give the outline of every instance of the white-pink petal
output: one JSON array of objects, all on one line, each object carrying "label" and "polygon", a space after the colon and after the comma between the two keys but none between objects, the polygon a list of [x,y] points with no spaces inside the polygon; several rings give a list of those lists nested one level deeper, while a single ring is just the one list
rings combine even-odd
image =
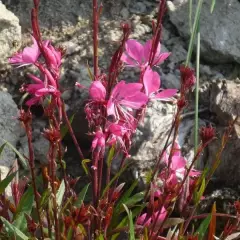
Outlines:
[{"label": "white-pink petal", "polygon": [[130,39],[126,42],[125,47],[128,55],[135,60],[140,64],[141,64],[143,56],[143,48],[142,44],[135,40],[131,39]]},{"label": "white-pink petal", "polygon": [[164,90],[152,97],[154,99],[164,100],[166,101],[173,97],[177,92],[179,90],[175,89],[168,89]]},{"label": "white-pink petal", "polygon": [[153,71],[150,67],[148,67],[145,72],[143,78],[143,82],[145,90],[146,95],[149,96],[153,93],[157,91],[160,87],[161,81],[160,82],[160,77],[158,73]]}]

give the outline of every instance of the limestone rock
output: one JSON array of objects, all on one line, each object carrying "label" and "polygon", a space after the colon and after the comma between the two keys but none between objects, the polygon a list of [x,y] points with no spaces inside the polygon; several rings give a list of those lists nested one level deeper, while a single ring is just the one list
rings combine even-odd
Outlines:
[{"label": "limestone rock", "polygon": [[[0,95],[0,103],[1,101],[0,108],[0,146],[4,143],[4,139],[5,140],[9,142],[15,147],[19,139],[19,136],[21,131],[21,127],[17,119],[16,118],[18,115],[18,111],[17,107],[9,93],[3,92],[1,90]],[[7,146],[6,145],[0,157],[0,166],[1,178],[4,179],[16,159],[15,153],[14,153],[12,149]]]},{"label": "limestone rock", "polygon": [[0,52],[0,70],[7,63],[7,59],[15,52],[18,50],[21,45],[21,27],[20,27],[18,18],[10,11],[6,9],[5,5],[3,5],[0,0],[0,47],[1,45]]},{"label": "limestone rock", "polygon": [[[209,61],[216,63],[224,63],[234,61],[240,62],[240,46],[239,37],[240,39],[239,24],[240,19],[239,15],[240,7],[239,1],[230,1],[220,0],[216,2],[214,10],[212,14],[210,12],[211,5],[211,1],[204,1],[203,3],[201,15],[200,19],[201,33],[201,57]],[[190,36],[189,25],[189,6],[188,1],[184,0],[176,0],[172,1],[168,1],[170,19],[177,28],[181,36],[188,40],[189,40]],[[196,9],[196,5],[198,1],[193,1],[193,8]],[[195,14],[195,9],[193,12],[193,17]]]}]

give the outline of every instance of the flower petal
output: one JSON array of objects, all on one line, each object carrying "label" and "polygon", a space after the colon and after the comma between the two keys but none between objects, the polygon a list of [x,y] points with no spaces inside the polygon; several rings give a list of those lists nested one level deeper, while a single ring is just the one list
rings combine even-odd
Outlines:
[{"label": "flower petal", "polygon": [[97,101],[101,101],[105,100],[106,94],[106,90],[102,83],[101,82],[97,80],[98,81],[94,81],[91,85],[89,89],[89,94],[92,99]]},{"label": "flower petal", "polygon": [[121,61],[127,64],[127,66],[131,67],[135,67],[137,64],[134,60],[127,55],[128,54],[123,53],[121,59]]},{"label": "flower petal", "polygon": [[164,90],[152,97],[153,99],[168,100],[176,94],[178,90],[176,89],[168,89]]},{"label": "flower petal", "polygon": [[158,73],[153,71],[152,70],[150,67],[148,67],[145,72],[143,78],[143,82],[145,90],[146,95],[149,96],[151,95],[149,94],[156,92],[160,87],[160,77]]},{"label": "flower petal", "polygon": [[153,65],[158,65],[168,58],[171,53],[169,52],[165,52],[167,53],[162,53],[158,55],[155,55],[154,62],[153,60]]},{"label": "flower petal", "polygon": [[131,39],[129,39],[126,43],[125,45],[126,51],[129,56],[135,60],[140,64],[141,64],[143,56],[143,48],[142,44],[135,40]]},{"label": "flower petal", "polygon": [[140,108],[148,102],[148,98],[144,93],[140,92],[139,92],[135,95],[124,99],[119,102],[120,104],[133,109],[138,109]]}]

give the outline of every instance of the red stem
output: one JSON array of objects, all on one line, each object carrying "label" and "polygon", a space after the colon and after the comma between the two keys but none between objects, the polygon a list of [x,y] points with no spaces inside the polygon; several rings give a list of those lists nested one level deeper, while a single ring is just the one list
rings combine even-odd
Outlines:
[{"label": "red stem", "polygon": [[51,174],[51,185],[53,193],[53,209],[55,224],[54,223],[55,233],[55,238],[56,240],[60,240],[60,238],[59,233],[60,235],[59,228],[59,223],[57,211],[58,208],[56,198],[55,178],[55,156],[54,158],[55,145],[53,143],[49,143],[51,144],[49,151],[49,155]]},{"label": "red stem", "polygon": [[73,140],[75,146],[82,161],[84,158],[84,156],[80,147],[74,133],[70,122],[66,113],[64,104],[62,104],[62,111],[63,117],[65,120],[70,134]]},{"label": "red stem", "polygon": [[98,74],[98,16],[98,5],[97,0],[93,0],[92,2],[93,6],[93,24],[93,42],[94,58],[94,77],[97,78]]},{"label": "red stem", "polygon": [[39,221],[39,225],[40,229],[41,239],[44,239],[43,225],[42,223],[40,211],[40,207],[38,194],[36,185],[35,170],[34,172],[35,167],[34,160],[34,155],[32,141],[32,131],[30,125],[29,127],[29,123],[26,123],[25,126],[28,142],[29,156],[29,162],[31,174],[32,180],[32,184],[34,192],[35,200],[36,204],[36,208]]}]

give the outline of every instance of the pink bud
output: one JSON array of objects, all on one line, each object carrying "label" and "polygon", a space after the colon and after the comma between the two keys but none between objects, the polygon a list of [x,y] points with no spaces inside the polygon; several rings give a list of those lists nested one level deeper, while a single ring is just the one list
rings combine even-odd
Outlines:
[{"label": "pink bud", "polygon": [[92,99],[98,101],[104,101],[106,96],[106,90],[102,83],[98,80],[94,81],[91,85],[89,89],[89,94]]}]

